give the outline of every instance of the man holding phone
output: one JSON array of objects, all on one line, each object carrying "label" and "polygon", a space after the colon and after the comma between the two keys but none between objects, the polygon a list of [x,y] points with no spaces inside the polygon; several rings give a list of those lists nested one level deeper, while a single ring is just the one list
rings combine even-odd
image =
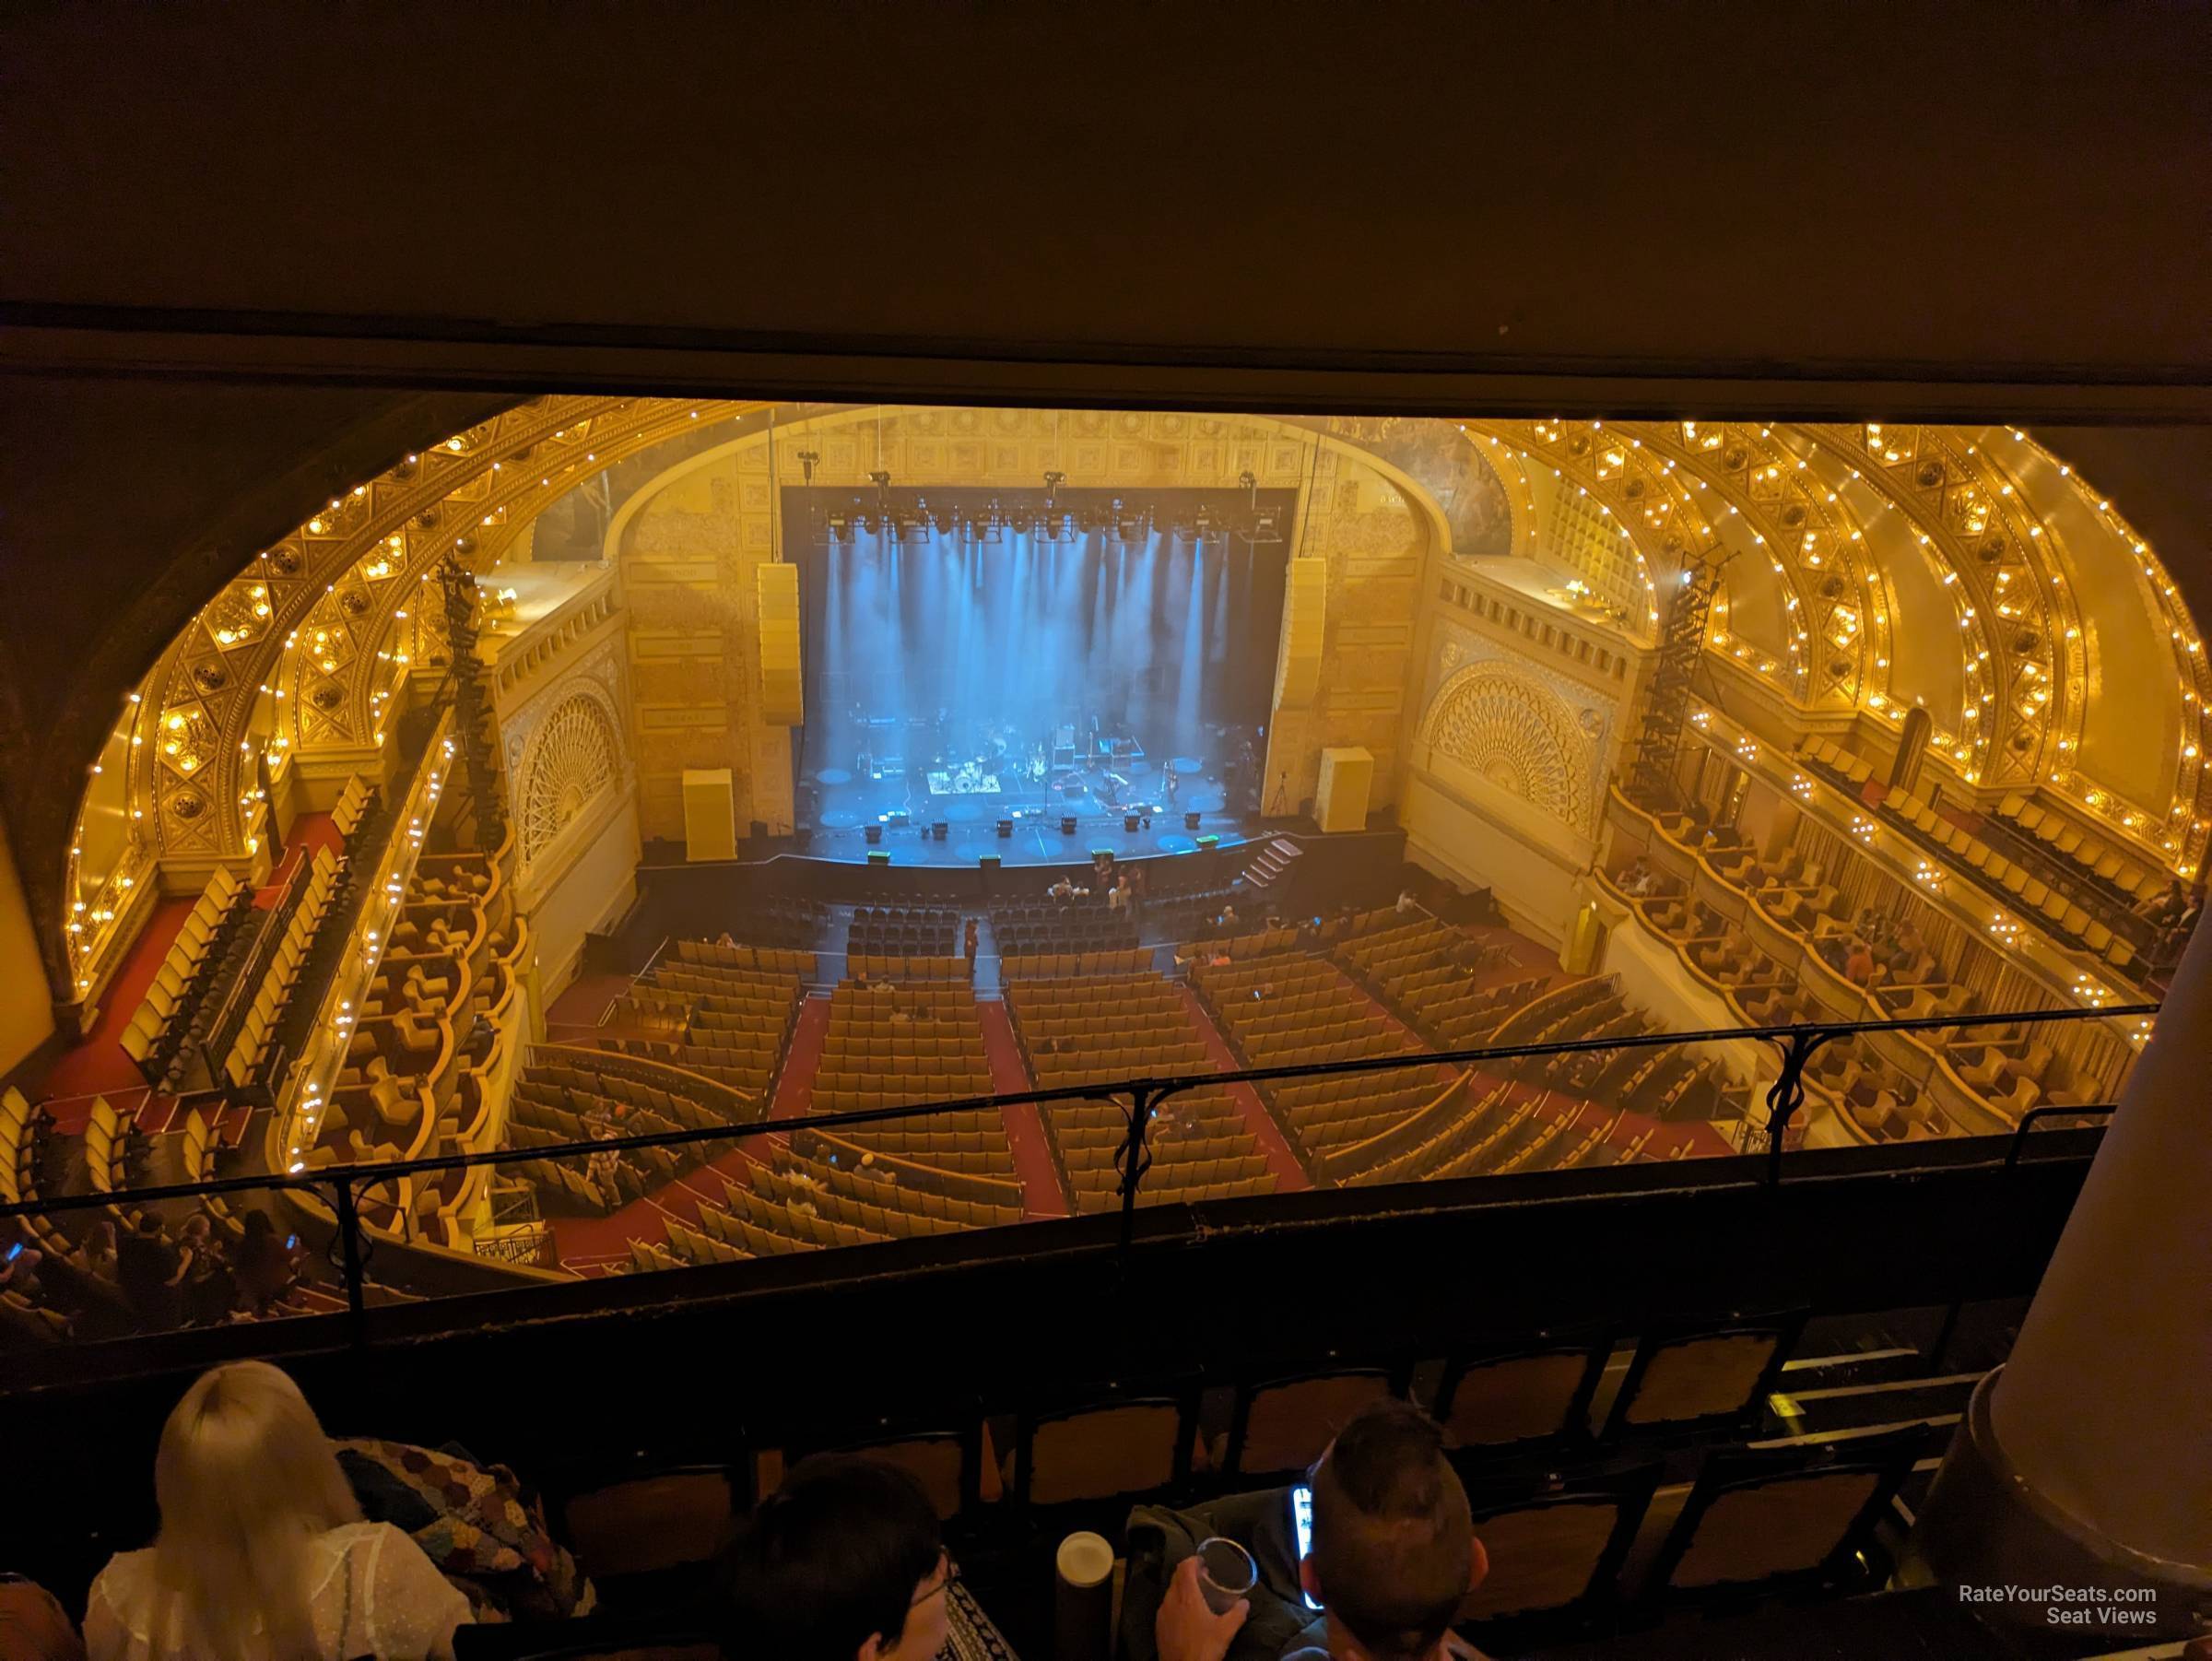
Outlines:
[{"label": "man holding phone", "polygon": [[[1462,1601],[1488,1573],[1487,1556],[1474,1531],[1465,1490],[1444,1456],[1441,1431],[1432,1420],[1407,1402],[1388,1400],[1367,1408],[1342,1430],[1312,1472],[1312,1540],[1300,1539],[1300,1578],[1309,1601],[1326,1610],[1281,1653],[1281,1661],[1457,1661],[1479,1655],[1449,1631]],[[1155,1628],[1159,1661],[1225,1661],[1250,1611],[1242,1602],[1217,1616],[1206,1605],[1198,1582],[1198,1561],[1192,1557],[1179,1566],[1159,1608]]]}]

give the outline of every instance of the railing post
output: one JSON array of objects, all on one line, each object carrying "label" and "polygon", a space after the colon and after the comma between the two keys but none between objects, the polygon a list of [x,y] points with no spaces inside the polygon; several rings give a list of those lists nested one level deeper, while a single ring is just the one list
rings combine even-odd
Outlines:
[{"label": "railing post", "polygon": [[1163,1091],[1147,1083],[1138,1083],[1132,1088],[1133,1105],[1124,1145],[1116,1160],[1120,1172],[1121,1223],[1120,1248],[1124,1266],[1133,1244],[1135,1209],[1141,1180],[1152,1162],[1147,1141],[1151,1115]]},{"label": "railing post", "polygon": [[352,1340],[357,1347],[365,1343],[364,1262],[361,1248],[355,1183],[353,1178],[342,1178],[334,1184],[335,1202],[335,1209]]},{"label": "railing post", "polygon": [[1794,1033],[1783,1043],[1782,1070],[1767,1095],[1769,1150],[1767,1183],[1770,1186],[1779,1184],[1786,1127],[1805,1102],[1804,1071],[1811,1055],[1831,1034],[1807,1031]]}]

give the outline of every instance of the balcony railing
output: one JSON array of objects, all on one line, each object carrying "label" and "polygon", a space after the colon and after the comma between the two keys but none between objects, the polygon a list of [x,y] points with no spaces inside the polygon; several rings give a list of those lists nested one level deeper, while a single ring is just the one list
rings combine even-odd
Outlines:
[{"label": "balcony railing", "polygon": [[[102,1210],[125,1216],[132,1208],[179,1201],[205,1202],[249,1193],[295,1193],[326,1201],[335,1223],[327,1244],[357,1344],[371,1341],[363,1313],[371,1302],[407,1295],[406,1288],[375,1283],[368,1271],[375,1252],[408,1243],[363,1223],[363,1201],[407,1179],[648,1149],[700,1149],[731,1146],[762,1135],[961,1120],[1015,1106],[1110,1101],[1124,1108],[1127,1126],[1116,1156],[1119,1228],[1115,1249],[1125,1255],[1131,1249],[1137,1208],[1152,1162],[1154,1124],[1159,1107],[1182,1092],[1437,1067],[1489,1068],[1548,1057],[1681,1045],[1771,1043],[1779,1046],[1780,1073],[1765,1094],[1765,1122],[1747,1125],[1746,1147],[1763,1139],[1764,1162],[1758,1181],[1769,1187],[1786,1185],[1793,1160],[1785,1155],[1790,1130],[1805,1101],[1804,1067],[1823,1045],[1859,1035],[2053,1023],[2157,1013],[2147,1005],[2119,1009],[2060,1010],[1652,1033],[1422,1052],[1323,1063],[1107,1080],[1080,1085],[619,1137],[283,1172],[255,1173],[203,1182],[67,1196],[0,1206],[0,1219]],[[2019,1163],[2031,1129],[2054,1118],[2100,1118],[2112,1109],[2101,1103],[2040,1109],[2026,1114],[2008,1137],[1946,1139],[1947,1160],[2012,1169]],[[523,1255],[512,1245],[483,1255],[495,1263]],[[1417,1184],[1383,1184],[1385,1190],[1410,1192]]]}]

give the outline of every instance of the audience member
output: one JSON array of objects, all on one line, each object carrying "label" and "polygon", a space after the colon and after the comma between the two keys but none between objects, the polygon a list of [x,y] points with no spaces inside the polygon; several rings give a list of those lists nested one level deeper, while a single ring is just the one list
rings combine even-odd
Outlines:
[{"label": "audience member", "polygon": [[90,1661],[299,1661],[314,1656],[325,1661],[434,1661],[453,1655],[453,1632],[468,1619],[467,1602],[406,1534],[389,1525],[364,1523],[333,1447],[289,1377],[265,1362],[245,1361],[217,1368],[195,1381],[170,1417],[159,1446],[154,1477],[162,1524],[152,1547],[114,1556],[93,1584],[85,1625]]},{"label": "audience member", "polygon": [[96,1278],[112,1283],[115,1281],[117,1274],[117,1249],[115,1227],[112,1220],[103,1219],[95,1223],[82,1244],[86,1268]]},{"label": "audience member", "polygon": [[819,1455],[801,1461],[734,1537],[720,1564],[724,1654],[791,1661],[934,1661],[948,1635],[951,1570],[935,1510],[917,1478],[899,1467],[856,1455]]},{"label": "audience member", "polygon": [[190,1264],[182,1290],[183,1313],[189,1325],[215,1325],[223,1323],[235,1309],[238,1290],[236,1278],[225,1256],[214,1241],[208,1219],[203,1212],[188,1219],[180,1234],[181,1244],[190,1254]]},{"label": "audience member", "polygon": [[40,1584],[17,1575],[0,1573],[0,1661],[85,1661],[85,1651],[79,1634],[60,1601]]},{"label": "audience member", "polygon": [[[1340,1431],[1311,1475],[1313,1506],[1311,1552],[1300,1565],[1300,1584],[1325,1612],[1293,1642],[1282,1661],[1438,1661],[1477,1655],[1449,1631],[1463,1599],[1487,1574],[1488,1559],[1473,1530],[1469,1506],[1460,1480],[1444,1457],[1442,1433],[1433,1420],[1409,1403],[1390,1399],[1365,1409]],[[1203,1601],[1194,1555],[1180,1563],[1159,1608],[1155,1626],[1159,1661],[1221,1661],[1251,1611],[1242,1602],[1217,1617]]]},{"label": "audience member", "polygon": [[1875,967],[1875,959],[1870,946],[1864,937],[1853,937],[1843,961],[1842,971],[1846,977],[1858,985],[1865,986],[1871,982]]},{"label": "audience member", "polygon": [[2132,909],[2136,914],[2158,927],[2166,927],[2175,921],[2185,908],[2185,890],[2180,879],[2176,878],[2163,892],[2143,896]]},{"label": "audience member", "polygon": [[276,1235],[275,1222],[268,1213],[253,1209],[244,1215],[244,1233],[236,1252],[234,1271],[240,1307],[248,1314],[260,1315],[290,1287],[297,1269],[289,1249]]},{"label": "audience member", "polygon": [[190,1268],[190,1256],[166,1240],[159,1218],[151,1212],[140,1213],[135,1226],[118,1244],[117,1281],[141,1324],[148,1329],[163,1332],[180,1325],[182,1313],[182,1285]]}]

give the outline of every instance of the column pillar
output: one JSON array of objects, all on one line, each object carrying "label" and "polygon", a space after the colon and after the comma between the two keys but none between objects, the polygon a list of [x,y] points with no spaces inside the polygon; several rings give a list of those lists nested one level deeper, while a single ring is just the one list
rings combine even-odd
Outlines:
[{"label": "column pillar", "polygon": [[[2154,1600],[2124,1607],[2156,1611],[2156,1626],[2108,1623],[2089,1609],[2091,1629],[2119,1641],[2148,1632],[2175,1636],[2212,1628],[2212,1105],[2205,1068],[2212,1045],[2212,928],[2196,930],[2147,1047],[2136,1066],[2006,1365],[1983,1383],[1944,1462],[1914,1536],[1914,1551],[1940,1579],[1958,1584],[2147,1589]],[[2042,1605],[1982,1605],[1979,1613],[2053,1631]]]}]

